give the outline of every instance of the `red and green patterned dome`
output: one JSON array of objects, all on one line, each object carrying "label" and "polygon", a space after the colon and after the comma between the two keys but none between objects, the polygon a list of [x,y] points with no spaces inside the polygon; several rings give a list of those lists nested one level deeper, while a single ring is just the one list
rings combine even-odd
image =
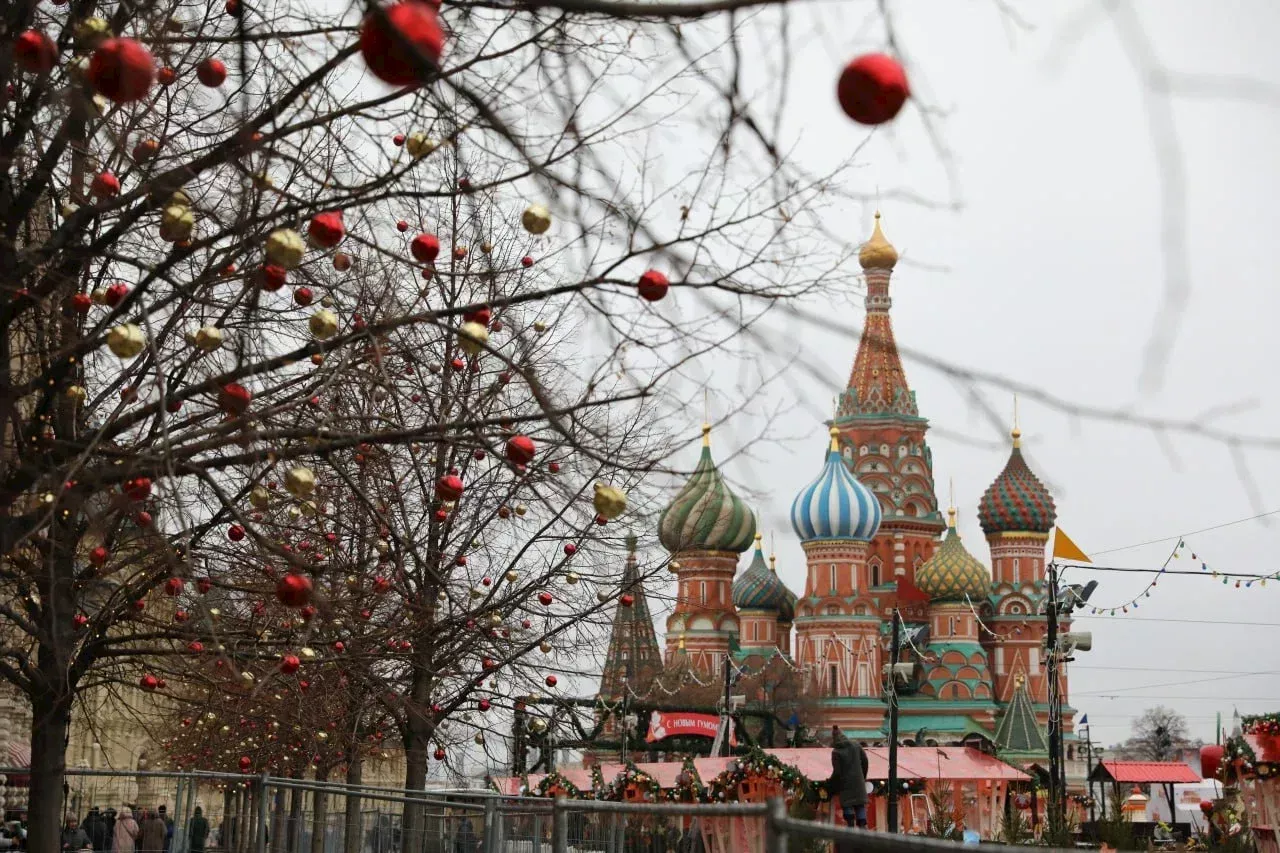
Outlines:
[{"label": "red and green patterned dome", "polygon": [[1004,469],[980,499],[978,516],[982,530],[988,535],[1009,532],[1031,532],[1047,534],[1054,526],[1056,513],[1053,497],[1027,465],[1020,448],[1020,432],[1015,428],[1012,433],[1013,449]]}]

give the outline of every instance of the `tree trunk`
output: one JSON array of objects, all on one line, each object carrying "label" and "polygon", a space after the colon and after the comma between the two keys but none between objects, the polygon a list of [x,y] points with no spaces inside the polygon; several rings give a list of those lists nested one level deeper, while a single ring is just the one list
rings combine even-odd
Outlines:
[{"label": "tree trunk", "polygon": [[70,697],[39,693],[33,699],[32,710],[30,780],[28,809],[28,831],[27,850],[31,853],[59,853],[61,845],[61,823],[63,806],[65,774],[65,750],[69,724]]},{"label": "tree trunk", "polygon": [[[323,791],[317,790],[313,792],[312,835],[310,849],[312,853],[324,853],[325,845],[325,829],[327,821],[327,794]],[[329,774],[327,768],[316,767],[315,780],[319,782],[326,781]]]},{"label": "tree trunk", "polygon": [[[405,788],[408,795],[425,790],[428,767],[428,753],[435,723],[430,714],[431,673],[424,667],[415,667],[410,697],[411,701],[404,728],[404,747],[406,759]],[[403,811],[402,832],[402,853],[418,853],[423,849],[424,821],[425,810],[422,804],[406,803]]]},{"label": "tree trunk", "polygon": [[[300,824],[303,806],[304,792],[297,789],[290,789],[290,796],[286,853],[294,853],[299,850],[299,836],[301,829]],[[292,778],[299,781],[304,777],[299,773],[294,773]]]},{"label": "tree trunk", "polygon": [[[361,798],[350,790],[346,795],[345,816],[344,853],[360,853],[363,835],[363,828],[361,818]],[[346,784],[354,786],[362,784],[363,759],[358,745],[352,752],[346,775]],[[374,833],[380,832],[382,827],[375,824]]]}]

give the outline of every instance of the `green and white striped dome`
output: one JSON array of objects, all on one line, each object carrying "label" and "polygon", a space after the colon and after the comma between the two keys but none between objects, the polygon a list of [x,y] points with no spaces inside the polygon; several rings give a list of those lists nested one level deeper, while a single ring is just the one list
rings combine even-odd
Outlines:
[{"label": "green and white striped dome", "polygon": [[659,520],[659,538],[664,547],[673,554],[689,551],[715,551],[743,553],[752,545],[756,528],[755,518],[749,507],[731,491],[721,476],[711,456],[709,436],[711,427],[704,424],[702,453],[698,464],[689,480],[663,512]]}]

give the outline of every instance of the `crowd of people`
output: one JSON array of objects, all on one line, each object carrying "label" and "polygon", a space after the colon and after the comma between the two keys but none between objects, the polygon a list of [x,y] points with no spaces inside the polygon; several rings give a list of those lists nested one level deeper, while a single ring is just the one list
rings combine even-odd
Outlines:
[{"label": "crowd of people", "polygon": [[[141,809],[135,806],[125,806],[120,809],[91,807],[82,822],[74,814],[66,817],[61,838],[61,849],[73,853],[92,851],[96,853],[170,853],[174,841],[175,825],[164,804],[154,809]],[[197,806],[187,825],[187,853],[205,853],[210,831],[209,823],[203,815],[202,808]],[[26,841],[25,815],[19,815],[15,820],[7,821],[0,830],[0,850],[23,850]]]}]

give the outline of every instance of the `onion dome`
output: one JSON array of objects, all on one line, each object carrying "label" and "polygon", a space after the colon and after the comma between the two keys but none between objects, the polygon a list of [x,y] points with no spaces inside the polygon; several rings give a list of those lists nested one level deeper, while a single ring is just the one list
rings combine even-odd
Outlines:
[{"label": "onion dome", "polygon": [[982,530],[988,535],[1007,532],[1033,532],[1047,534],[1054,526],[1056,515],[1054,500],[1049,492],[1027,465],[1020,448],[1020,431],[1015,427],[1012,432],[1013,446],[1009,459],[1004,469],[983,495],[979,503],[978,516]]},{"label": "onion dome", "polygon": [[732,588],[733,603],[737,609],[780,611],[787,597],[787,588],[765,562],[761,542],[762,536],[758,531],[755,535],[755,552],[753,560],[745,571],[734,582]]},{"label": "onion dome", "polygon": [[892,270],[898,261],[898,253],[894,246],[886,240],[882,232],[880,224],[880,213],[878,210],[875,214],[875,224],[871,238],[862,245],[859,254],[859,262],[864,270],[873,269]]},{"label": "onion dome", "polygon": [[837,427],[830,428],[831,443],[824,468],[817,478],[799,492],[793,502],[791,513],[793,529],[802,541],[841,539],[869,541],[875,536],[881,522],[882,510],[877,497],[849,471],[840,454]]},{"label": "onion dome", "polygon": [[986,566],[970,554],[964,546],[955,526],[956,509],[950,508],[948,512],[948,529],[942,543],[932,557],[916,571],[915,586],[935,601],[964,601],[966,596],[973,602],[990,594],[992,583],[991,576]]},{"label": "onion dome", "polygon": [[659,518],[659,538],[663,546],[673,554],[688,551],[716,551],[741,553],[751,546],[755,532],[755,518],[749,507],[732,492],[721,476],[712,458],[710,448],[710,424],[703,424],[703,447],[700,459],[691,477]]}]

